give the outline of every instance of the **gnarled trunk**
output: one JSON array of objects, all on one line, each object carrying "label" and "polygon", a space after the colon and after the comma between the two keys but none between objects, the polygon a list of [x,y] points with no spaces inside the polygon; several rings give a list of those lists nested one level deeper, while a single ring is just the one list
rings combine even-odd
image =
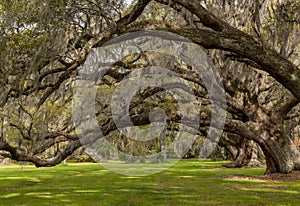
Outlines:
[{"label": "gnarled trunk", "polygon": [[270,128],[261,133],[262,137],[259,144],[264,153],[267,167],[266,174],[275,173],[288,173],[294,170],[300,170],[300,152],[294,143],[291,138],[289,138],[282,124],[282,125],[278,126],[274,126],[274,128]]},{"label": "gnarled trunk", "polygon": [[238,152],[233,161],[223,166],[228,167],[258,167],[263,165],[263,163],[260,159],[260,156],[262,156],[260,147],[253,141],[252,140],[244,139],[243,140],[240,147],[238,148]]}]

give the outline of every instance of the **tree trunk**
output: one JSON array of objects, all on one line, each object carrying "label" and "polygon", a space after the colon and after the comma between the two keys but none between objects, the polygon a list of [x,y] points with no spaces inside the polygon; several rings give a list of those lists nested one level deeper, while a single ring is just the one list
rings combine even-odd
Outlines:
[{"label": "tree trunk", "polygon": [[[300,170],[300,152],[297,148],[293,141],[288,136],[284,129],[283,124],[282,125],[269,129],[263,132],[261,140],[259,144],[265,156],[266,162],[267,167],[266,174],[275,173],[289,173],[293,170]],[[276,131],[276,133],[273,132]]]},{"label": "tree trunk", "polygon": [[225,165],[223,166],[228,167],[258,167],[263,165],[262,161],[259,160],[260,156],[262,156],[260,153],[260,148],[254,141],[246,139],[244,139],[241,144],[242,145],[238,148],[238,152],[237,154],[232,162]]},{"label": "tree trunk", "polygon": [[167,157],[166,148],[166,140],[165,135],[163,130],[160,135],[160,147],[162,155],[163,161],[166,161]]}]

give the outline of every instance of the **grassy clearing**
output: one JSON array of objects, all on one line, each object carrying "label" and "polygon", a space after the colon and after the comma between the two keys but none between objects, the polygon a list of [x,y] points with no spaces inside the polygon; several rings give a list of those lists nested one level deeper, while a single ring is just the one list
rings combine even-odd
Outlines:
[{"label": "grassy clearing", "polygon": [[196,160],[182,160],[171,168],[161,173],[149,176],[141,177],[130,177],[116,174],[109,171],[97,164],[69,164],[66,166],[58,166],[50,168],[35,168],[32,166],[27,166],[23,169],[18,166],[4,166],[0,167],[0,205],[73,205],[115,205],[119,206],[140,205],[220,205],[300,205],[300,181],[294,182],[267,181],[253,178],[264,173],[264,168],[244,169],[237,169],[211,168],[209,166],[217,166],[222,164],[222,162],[209,162],[211,161],[200,162]]}]

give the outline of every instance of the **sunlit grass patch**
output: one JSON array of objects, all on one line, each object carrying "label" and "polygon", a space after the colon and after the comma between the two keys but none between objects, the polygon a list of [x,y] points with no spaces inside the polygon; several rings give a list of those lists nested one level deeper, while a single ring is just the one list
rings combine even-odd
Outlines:
[{"label": "sunlit grass patch", "polygon": [[265,168],[219,168],[224,162],[203,161],[193,160],[182,160],[167,170],[153,175],[140,177],[128,176],[116,174],[95,163],[75,164],[68,164],[64,166],[58,166],[50,168],[38,168],[28,165],[22,169],[20,166],[0,166],[0,205],[96,205],[167,205],[300,205],[300,181],[291,182],[264,180],[256,178],[264,174]]}]

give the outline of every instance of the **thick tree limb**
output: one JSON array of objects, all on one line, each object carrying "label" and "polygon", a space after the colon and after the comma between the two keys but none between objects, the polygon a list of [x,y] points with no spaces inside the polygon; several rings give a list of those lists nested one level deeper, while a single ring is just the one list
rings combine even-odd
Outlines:
[{"label": "thick tree limb", "polygon": [[172,1],[184,7],[197,16],[203,25],[214,30],[214,31],[203,29],[176,29],[178,30],[167,29],[170,31],[178,34],[190,39],[196,43],[201,45],[209,49],[219,49],[233,52],[240,56],[256,62],[261,67],[259,69],[266,71],[280,83],[295,95],[295,96],[300,102],[300,69],[295,66],[295,65],[279,54],[274,50],[270,48],[265,48],[261,45],[251,36],[233,27],[204,8],[198,0],[173,0]]},{"label": "thick tree limb", "polygon": [[40,100],[38,104],[38,108],[39,107],[46,101],[48,97],[60,87],[60,85],[72,75],[74,71],[76,71],[78,67],[84,63],[86,59],[92,48],[104,39],[108,38],[114,33],[118,30],[119,30],[123,27],[133,22],[140,16],[144,9],[151,0],[139,0],[131,12],[116,22],[116,24],[114,27],[100,33],[89,39],[82,50],[77,58],[70,65],[59,77],[59,78],[53,86],[46,91]]}]

